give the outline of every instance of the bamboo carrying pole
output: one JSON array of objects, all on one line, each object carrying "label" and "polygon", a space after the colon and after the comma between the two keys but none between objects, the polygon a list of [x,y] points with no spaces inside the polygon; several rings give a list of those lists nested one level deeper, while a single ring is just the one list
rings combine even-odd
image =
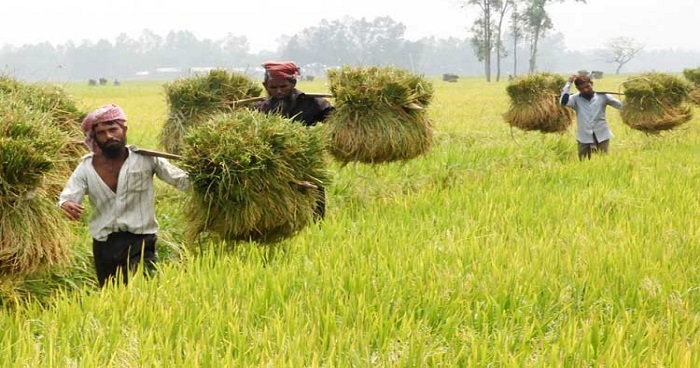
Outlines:
[{"label": "bamboo carrying pole", "polygon": [[[258,96],[260,97],[255,97],[234,101],[232,103],[234,107],[239,104],[243,104],[257,102],[265,100],[265,99],[269,97],[263,96]],[[306,93],[305,95],[310,97],[317,98],[329,98],[334,96],[330,94],[320,93]]]},{"label": "bamboo carrying pole", "polygon": [[132,146],[133,151],[142,155],[152,157],[159,157],[163,158],[180,160],[183,159],[183,156],[175,154],[140,148],[141,147]]},{"label": "bamboo carrying pole", "polygon": [[[170,153],[147,149],[142,148],[132,145],[131,147],[133,151],[139,154],[150,157],[158,157],[162,158],[180,160],[184,159],[184,157],[180,155]],[[292,181],[292,183],[305,188],[318,189],[318,186],[311,182],[307,181]],[[83,144],[83,141],[72,141],[69,143],[76,144]]]},{"label": "bamboo carrying pole", "polygon": [[[269,97],[262,96],[250,98],[234,101],[232,102],[232,106],[234,107],[240,104],[243,104],[257,102],[264,100]],[[307,93],[306,96],[317,98],[330,98],[335,97],[331,94],[317,93]],[[423,107],[417,104],[412,102],[403,106],[405,108],[411,110],[423,110]]]},{"label": "bamboo carrying pole", "polygon": [[[133,151],[137,153],[145,156],[154,157],[159,157],[163,158],[181,160],[185,158],[183,156],[169,153],[152,150],[145,149],[138,147],[132,146]],[[318,187],[314,184],[308,181],[292,181],[291,183],[295,184],[302,187],[307,188],[317,189]]]}]

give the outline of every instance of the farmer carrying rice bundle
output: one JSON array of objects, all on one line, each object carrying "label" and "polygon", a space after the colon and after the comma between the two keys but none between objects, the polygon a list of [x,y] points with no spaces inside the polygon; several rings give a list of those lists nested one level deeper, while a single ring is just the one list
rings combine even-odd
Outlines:
[{"label": "farmer carrying rice bundle", "polygon": [[[609,142],[613,135],[609,127],[606,116],[606,111],[607,105],[617,109],[622,108],[622,102],[606,93],[596,93],[593,89],[593,82],[588,75],[579,75],[571,75],[562,89],[560,100],[561,105],[571,108],[577,113],[577,132],[576,137],[578,144],[578,156],[580,160],[586,158],[590,159],[592,152],[598,152],[607,153],[609,149]],[[572,83],[574,84],[579,92],[573,95],[569,94]]]},{"label": "farmer carrying rice bundle", "polygon": [[379,163],[412,159],[427,152],[432,147],[433,129],[426,110],[433,96],[433,86],[422,77],[394,67],[344,67],[328,72],[331,92],[335,98],[335,112],[328,118],[327,130],[330,154],[343,165],[350,162]]},{"label": "farmer carrying rice bundle", "polygon": [[622,84],[625,96],[625,105],[621,112],[622,121],[631,128],[645,132],[655,134],[665,130],[673,129],[691,120],[692,116],[692,109],[688,102],[692,86],[680,78],[673,75],[661,73],[646,73],[640,76],[632,77]]},{"label": "farmer carrying rice bundle", "polygon": [[254,107],[257,110],[267,113],[277,114],[283,117],[288,118],[307,126],[314,126],[328,118],[333,111],[333,106],[324,98],[305,93],[296,88],[300,70],[298,66],[292,61],[270,61],[263,64],[265,71],[263,85],[269,97],[260,100]]},{"label": "farmer carrying rice bundle", "polygon": [[[330,102],[324,98],[305,93],[296,88],[298,78],[300,71],[299,67],[292,61],[270,61],[263,64],[265,71],[263,85],[269,97],[262,99],[254,105],[254,109],[265,113],[278,115],[308,127],[315,126],[319,123],[323,122],[330,116],[334,109]],[[325,217],[326,201],[325,188],[318,182],[318,196],[315,206],[315,219],[320,220]]]},{"label": "farmer carrying rice bundle", "polygon": [[[266,72],[262,83],[268,96],[255,104],[254,109],[269,114],[276,114],[308,127],[324,122],[333,112],[333,106],[325,98],[305,93],[296,88],[300,70],[298,66],[292,61],[268,61],[262,65]],[[322,184],[318,182],[318,197],[316,201],[314,216],[316,220],[322,220],[326,215],[326,190]],[[322,150],[319,154],[323,154]]]},{"label": "farmer carrying rice bundle", "polygon": [[318,195],[316,188],[328,180],[328,174],[325,168],[324,147],[318,129],[308,128],[282,116],[243,109],[230,113],[216,115],[206,122],[193,128],[186,137],[183,147],[183,167],[190,175],[193,191],[187,206],[188,234],[191,240],[195,240],[201,233],[215,235],[226,241],[244,241],[251,240],[263,243],[271,243],[290,237],[313,221]]},{"label": "farmer carrying rice bundle", "polygon": [[129,274],[126,270],[133,271],[143,262],[145,271],[153,271],[157,256],[155,244],[159,227],[155,214],[155,193],[153,176],[157,177],[179,190],[186,190],[189,186],[188,174],[172,164],[166,159],[143,154],[135,147],[127,144],[127,118],[125,112],[116,104],[108,104],[97,109],[86,116],[81,125],[85,135],[85,145],[92,151],[83,158],[71,175],[59,197],[58,205],[70,220],[78,221],[85,211],[82,201],[87,194],[92,207],[89,223],[89,231],[93,239],[94,264],[100,287],[115,281],[128,282]]},{"label": "farmer carrying rice bundle", "polygon": [[181,79],[165,85],[165,89],[168,108],[168,117],[160,134],[160,144],[167,152],[180,153],[182,141],[190,128],[205,121],[211,116],[218,113],[230,111],[236,107],[235,102],[242,99],[259,96],[263,90],[247,76],[239,73],[231,73],[222,69],[210,70],[206,75],[200,75]]},{"label": "farmer carrying rice bundle", "polygon": [[511,127],[515,127],[525,131],[539,131],[543,133],[561,133],[567,130],[573,123],[573,113],[561,105],[558,100],[559,91],[566,79],[558,75],[547,73],[538,73],[515,79],[510,83],[506,89],[511,101],[510,107],[504,115],[504,119]]}]

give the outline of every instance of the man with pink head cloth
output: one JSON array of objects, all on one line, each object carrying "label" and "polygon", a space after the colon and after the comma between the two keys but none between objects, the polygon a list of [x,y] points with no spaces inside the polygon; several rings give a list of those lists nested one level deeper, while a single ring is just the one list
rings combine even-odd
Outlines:
[{"label": "man with pink head cloth", "polygon": [[83,120],[81,127],[86,136],[85,145],[89,148],[91,152],[95,152],[99,153],[100,150],[96,143],[95,138],[94,128],[98,123],[103,122],[112,121],[123,129],[126,129],[127,123],[127,119],[123,110],[118,106],[114,104],[108,104],[97,109],[88,114]]},{"label": "man with pink head cloth", "polygon": [[128,129],[126,115],[120,107],[112,103],[101,107],[87,115],[81,124],[86,136],[85,143],[92,152],[83,157],[78,166],[71,175],[59,198],[59,206],[70,220],[79,220],[84,210],[81,202],[87,193],[92,209],[89,225],[89,231],[93,238],[93,250],[95,267],[100,286],[104,286],[109,279],[120,278],[125,284],[128,280],[128,269],[133,271],[142,262],[146,271],[153,271],[157,256],[155,245],[158,226],[155,216],[153,175],[182,191],[190,187],[187,173],[170,163],[164,158],[141,155],[136,147],[127,144],[126,134]]}]

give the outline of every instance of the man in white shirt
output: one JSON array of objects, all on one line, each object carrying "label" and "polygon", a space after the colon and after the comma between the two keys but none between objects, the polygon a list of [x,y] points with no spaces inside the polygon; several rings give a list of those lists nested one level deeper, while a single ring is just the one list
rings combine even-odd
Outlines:
[{"label": "man in white shirt", "polygon": [[[609,140],[613,136],[606,119],[606,107],[609,105],[619,110],[622,106],[622,102],[604,93],[596,93],[593,89],[593,82],[588,76],[572,75],[563,87],[560,101],[562,105],[572,108],[576,112],[577,118],[577,128],[578,156],[581,161],[585,158],[590,159],[592,152],[600,151],[607,154],[609,147]],[[579,93],[571,95],[569,94],[572,83],[574,83]]]},{"label": "man in white shirt", "polygon": [[107,281],[118,276],[125,284],[128,280],[127,268],[133,272],[142,261],[146,271],[152,271],[157,258],[155,245],[158,224],[155,218],[153,175],[158,176],[162,180],[184,192],[190,185],[187,173],[162,158],[143,155],[126,143],[127,126],[125,113],[119,106],[112,104],[103,106],[87,115],[82,124],[82,128],[86,135],[85,143],[92,152],[85,156],[70,177],[59,198],[59,206],[70,220],[79,220],[83,212],[82,199],[86,193],[93,209],[89,222],[89,230],[93,240],[93,252],[96,271],[100,286],[104,286]]}]

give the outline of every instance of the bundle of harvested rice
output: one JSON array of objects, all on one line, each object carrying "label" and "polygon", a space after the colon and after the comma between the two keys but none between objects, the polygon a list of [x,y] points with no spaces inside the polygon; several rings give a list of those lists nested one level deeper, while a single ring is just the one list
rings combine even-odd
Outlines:
[{"label": "bundle of harvested rice", "polygon": [[165,89],[168,108],[168,118],[160,134],[160,144],[167,152],[180,153],[183,139],[189,129],[194,126],[207,120],[211,115],[223,112],[233,111],[235,101],[259,96],[263,90],[258,83],[254,83],[248,76],[241,74],[220,69],[210,71],[205,75],[198,75],[177,80],[165,85]]},{"label": "bundle of harvested rice", "polygon": [[[44,123],[51,123],[67,135],[68,139],[72,141],[82,141],[84,136],[80,124],[86,113],[81,110],[67,93],[61,88],[56,86],[24,83],[5,76],[0,76],[0,95],[5,96],[13,100],[21,101],[30,106],[35,110],[45,113],[47,117]],[[66,160],[57,160],[65,163],[61,169],[64,173],[69,174],[79,157],[87,153],[87,149],[84,145],[66,144],[60,152]]]},{"label": "bundle of harvested rice", "polygon": [[331,93],[335,96],[335,110],[327,121],[326,131],[329,142],[329,151],[334,158],[343,164],[350,162],[379,163],[411,159],[427,152],[432,146],[433,132],[431,123],[427,115],[426,107],[430,104],[433,94],[432,84],[422,77],[394,67],[346,67],[328,72]]},{"label": "bundle of harvested rice", "polygon": [[506,89],[512,103],[504,116],[505,121],[511,126],[527,131],[537,130],[544,133],[560,133],[566,131],[573,123],[574,114],[572,110],[561,105],[559,101],[561,90],[567,80],[559,75],[547,73],[537,73],[518,78],[512,81]]},{"label": "bundle of harvested rice", "polygon": [[696,87],[700,87],[700,68],[690,69],[689,68],[683,70],[683,74],[686,79]]},{"label": "bundle of harvested rice", "polygon": [[700,106],[700,87],[695,87],[689,92],[689,96],[688,97],[690,102],[696,105],[696,106]]},{"label": "bundle of harvested rice", "polygon": [[689,94],[689,101],[696,105],[700,107],[700,67],[695,69],[684,69],[683,73],[685,77],[693,86],[693,87]]},{"label": "bundle of harvested rice", "polygon": [[6,95],[0,95],[0,275],[19,275],[28,274],[67,261],[70,247],[71,231],[61,212],[55,208],[56,195],[52,188],[65,179],[57,170],[57,157],[61,157],[59,152],[66,143],[65,134],[54,126],[45,122],[50,119],[48,113],[43,113],[21,101],[13,99]]},{"label": "bundle of harvested rice", "polygon": [[685,81],[673,75],[662,73],[646,73],[640,76],[630,78],[622,84],[624,89],[625,99],[621,113],[622,122],[634,129],[649,133],[657,133],[664,130],[672,129],[687,122],[692,119],[692,109],[688,103],[689,93],[692,87]]},{"label": "bundle of harvested rice", "polygon": [[194,188],[187,207],[188,227],[189,238],[193,240],[203,233],[216,234],[222,239],[231,241],[254,240],[263,243],[274,242],[291,236],[312,222],[313,212],[317,198],[316,187],[330,179],[325,167],[324,148],[319,129],[315,127],[307,127],[281,117],[248,110],[238,110],[232,113],[215,115],[210,120],[191,129],[184,141],[182,166],[189,174]]}]

